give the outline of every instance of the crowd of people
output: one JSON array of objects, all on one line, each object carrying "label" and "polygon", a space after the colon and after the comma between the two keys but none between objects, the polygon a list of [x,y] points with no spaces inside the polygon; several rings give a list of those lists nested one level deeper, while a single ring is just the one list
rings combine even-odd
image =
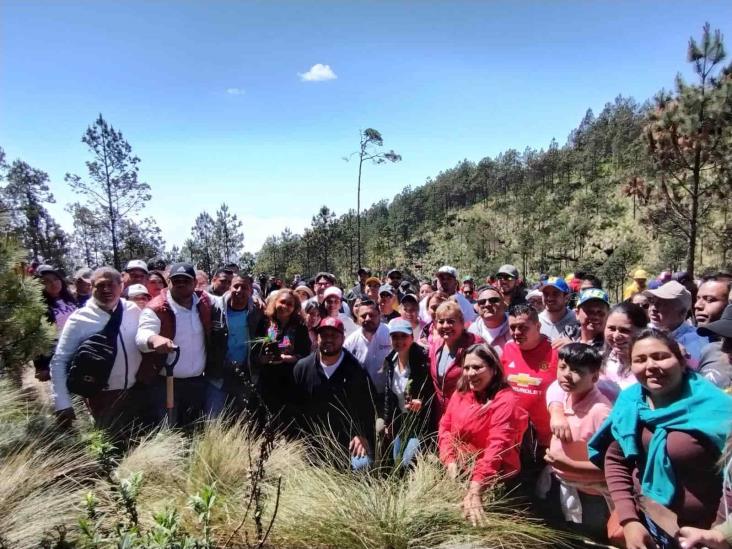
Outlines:
[{"label": "crowd of people", "polygon": [[613,304],[598,277],[582,272],[566,278],[543,276],[532,287],[513,265],[504,265],[481,282],[459,277],[456,268],[443,265],[430,280],[408,280],[398,268],[380,277],[361,267],[354,287],[340,287],[335,276],[323,271],[308,280],[298,276],[289,286],[272,277],[254,278],[231,264],[218,269],[211,278],[188,263],[161,265],[133,259],[121,273],[109,267],[79,270],[68,281],[64,273],[45,264],[35,268],[58,338],[53,354],[35,359],[36,378],[51,382],[58,423],[67,428],[75,421],[72,393],[81,394],[95,423],[117,437],[129,436],[130,429],[167,423],[184,429],[226,413],[307,441],[315,453],[324,436],[349,456],[353,470],[373,468],[377,448],[390,448],[386,456],[397,470],[408,470],[421,454],[436,454],[449,475],[469,479],[462,509],[467,520],[482,522],[484,492],[499,482],[526,498],[540,514],[591,537],[622,540],[629,549],[660,547],[730,547],[732,524],[727,522],[729,448],[727,443],[732,417],[732,335],[731,274],[720,272],[695,280],[682,273],[664,273],[653,279],[642,269],[633,272],[622,302]]}]

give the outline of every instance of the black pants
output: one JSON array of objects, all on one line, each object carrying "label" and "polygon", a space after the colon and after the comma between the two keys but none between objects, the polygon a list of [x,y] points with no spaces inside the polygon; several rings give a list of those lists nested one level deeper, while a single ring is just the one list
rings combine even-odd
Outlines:
[{"label": "black pants", "polygon": [[[181,427],[188,427],[201,418],[203,413],[206,395],[206,381],[203,375],[190,378],[174,378],[174,402],[172,426]],[[151,387],[151,392],[153,400],[152,408],[155,412],[155,418],[157,422],[162,422],[167,418],[166,399],[167,390],[166,383],[166,377],[160,376]]]}]

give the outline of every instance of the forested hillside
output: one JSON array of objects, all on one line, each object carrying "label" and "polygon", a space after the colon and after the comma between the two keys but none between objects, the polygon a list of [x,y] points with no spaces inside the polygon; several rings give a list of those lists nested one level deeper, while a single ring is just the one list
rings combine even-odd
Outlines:
[{"label": "forested hillside", "polygon": [[[391,200],[384,199],[362,212],[361,228],[363,252],[362,264],[381,272],[397,265],[414,276],[428,276],[442,263],[454,264],[462,273],[480,277],[493,272],[501,263],[512,262],[531,277],[543,272],[561,274],[580,269],[595,272],[613,290],[621,286],[631,268],[639,265],[656,272],[665,268],[695,270],[727,266],[731,244],[729,159],[732,146],[732,82],[728,68],[722,68],[721,38],[706,28],[700,42],[689,41],[689,61],[693,63],[698,81],[686,84],[679,77],[674,92],[663,92],[642,104],[631,98],[618,96],[595,115],[590,109],[562,146],[555,139],[544,149],[507,150],[495,157],[465,160],[416,187],[408,186]],[[356,210],[339,216],[324,205],[301,236],[288,231],[268,239],[257,257],[256,271],[288,278],[297,273],[312,274],[320,270],[332,271],[348,283],[357,267],[356,246]]]}]

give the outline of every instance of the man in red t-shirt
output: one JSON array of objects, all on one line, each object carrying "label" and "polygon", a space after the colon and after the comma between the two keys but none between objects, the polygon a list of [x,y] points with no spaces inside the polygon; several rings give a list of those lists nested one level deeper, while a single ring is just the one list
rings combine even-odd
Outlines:
[{"label": "man in red t-shirt", "polygon": [[552,348],[550,340],[540,333],[541,326],[537,311],[529,305],[516,305],[509,310],[509,329],[514,340],[505,345],[501,359],[508,382],[519,398],[519,404],[527,411],[536,431],[539,449],[539,458],[543,457],[543,449],[549,446],[551,438],[550,419],[546,403],[546,392],[550,384],[556,379],[558,356],[557,350]]}]

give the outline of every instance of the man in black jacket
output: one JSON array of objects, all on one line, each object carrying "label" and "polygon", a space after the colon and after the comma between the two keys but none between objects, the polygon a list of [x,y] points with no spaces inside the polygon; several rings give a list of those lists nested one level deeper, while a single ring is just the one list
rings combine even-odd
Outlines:
[{"label": "man in black jacket", "polygon": [[374,393],[369,377],[357,361],[348,351],[343,349],[344,329],[342,320],[332,317],[322,319],[317,329],[317,351],[297,362],[293,372],[293,403],[299,428],[305,433],[318,435],[330,431],[339,445],[349,450],[352,468],[359,469],[366,467],[373,461],[369,455],[373,436],[375,413],[371,397]]}]

